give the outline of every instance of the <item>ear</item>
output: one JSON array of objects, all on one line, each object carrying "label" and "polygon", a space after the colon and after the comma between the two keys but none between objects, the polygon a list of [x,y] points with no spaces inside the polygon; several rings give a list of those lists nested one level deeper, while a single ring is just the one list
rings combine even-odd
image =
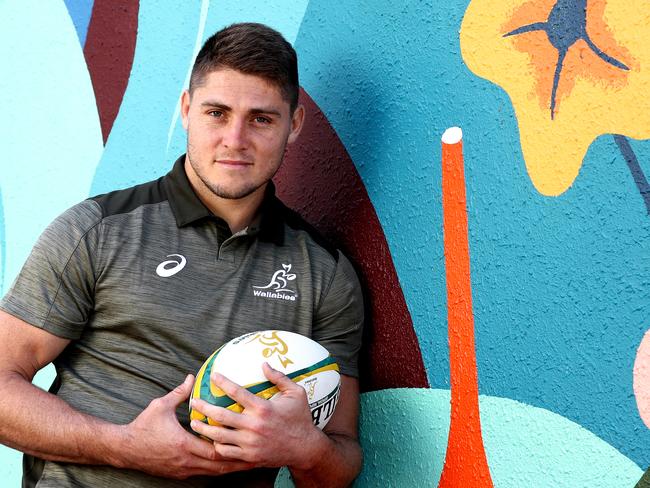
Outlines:
[{"label": "ear", "polygon": [[287,142],[290,144],[296,140],[302,129],[305,116],[305,109],[303,105],[299,105],[295,110],[292,116],[291,125],[291,130]]},{"label": "ear", "polygon": [[180,112],[183,126],[187,131],[188,127],[188,115],[190,107],[190,102],[191,96],[188,90],[184,90],[181,96],[180,105],[181,103]]}]

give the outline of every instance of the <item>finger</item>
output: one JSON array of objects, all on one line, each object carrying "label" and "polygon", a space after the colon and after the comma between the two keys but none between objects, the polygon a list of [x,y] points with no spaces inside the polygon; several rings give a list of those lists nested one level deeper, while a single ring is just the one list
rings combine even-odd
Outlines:
[{"label": "finger", "polygon": [[223,458],[227,460],[240,461],[248,461],[246,451],[240,447],[235,445],[215,443],[214,448],[219,455]]},{"label": "finger", "polygon": [[188,399],[191,393],[194,381],[194,377],[190,374],[185,378],[184,382],[175,388],[167,394],[160,399],[164,405],[174,409],[174,410]]},{"label": "finger", "polygon": [[248,427],[249,419],[248,417],[222,407],[216,406],[199,399],[193,399],[191,404],[193,409],[220,424],[233,428],[242,429]]},{"label": "finger", "polygon": [[193,475],[219,475],[226,474],[231,472],[251,469],[255,466],[248,462],[237,460],[229,460],[220,455],[218,461],[204,459],[199,457],[192,459],[190,469]]},{"label": "finger", "polygon": [[235,430],[220,426],[212,426],[196,420],[191,422],[190,427],[196,432],[212,440],[217,443],[224,444],[229,444],[241,446],[243,439],[243,435],[241,431]]},{"label": "finger", "polygon": [[266,400],[262,399],[249,392],[249,391],[233,382],[221,374],[214,372],[211,376],[211,381],[225,392],[227,396],[234,400],[246,409],[247,408],[253,408],[261,402]]},{"label": "finger", "polygon": [[215,461],[215,451],[213,443],[210,440],[202,439],[189,433],[186,434],[192,439],[188,439],[186,445],[189,452],[198,457],[208,460]]},{"label": "finger", "polygon": [[281,392],[298,388],[302,389],[302,388],[281,372],[273,368],[266,362],[264,362],[262,367],[264,374],[268,380],[275,384]]}]

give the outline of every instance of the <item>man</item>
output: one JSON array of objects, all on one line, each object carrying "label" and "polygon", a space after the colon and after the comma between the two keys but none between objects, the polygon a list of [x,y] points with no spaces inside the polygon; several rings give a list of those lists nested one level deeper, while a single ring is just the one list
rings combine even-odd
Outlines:
[{"label": "man", "polygon": [[[212,36],[200,51],[193,69],[189,92],[182,93],[181,114],[188,136],[187,155],[180,158],[170,173],[156,181],[85,200],[64,213],[46,229],[0,307],[0,442],[25,452],[24,486],[54,487],[71,486],[272,486],[278,466],[288,466],[297,486],[347,486],[361,470],[361,452],[357,439],[358,391],[356,364],[363,318],[359,283],[348,261],[275,197],[271,179],[280,166],[286,146],[297,139],[305,114],[298,102],[298,77],[295,51],[277,32],[258,24],[236,24]],[[212,351],[233,337],[255,330],[276,328],[310,335],[330,350],[340,364],[342,380],[339,404],[324,432],[314,428],[303,389],[265,364],[264,373],[282,392],[276,401],[261,400],[219,375],[211,380],[246,408],[240,415],[196,400],[192,406],[223,425],[219,427],[193,422],[191,428],[205,438],[187,431],[187,404],[195,372]],[[268,284],[278,270],[290,271],[289,290],[272,298],[253,291]],[[51,361],[57,368],[57,381],[48,394],[30,384],[35,373]]]}]

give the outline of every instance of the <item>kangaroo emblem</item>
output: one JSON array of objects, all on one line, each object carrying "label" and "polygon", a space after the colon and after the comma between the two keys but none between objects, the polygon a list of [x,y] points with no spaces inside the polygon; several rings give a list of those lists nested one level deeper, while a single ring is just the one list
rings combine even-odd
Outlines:
[{"label": "kangaroo emblem", "polygon": [[273,274],[269,283],[265,286],[254,286],[254,288],[259,289],[272,289],[277,292],[286,292],[295,293],[295,291],[288,288],[288,281],[296,280],[296,274],[289,273],[291,269],[292,265],[290,264],[282,264],[282,269],[278,270]]}]

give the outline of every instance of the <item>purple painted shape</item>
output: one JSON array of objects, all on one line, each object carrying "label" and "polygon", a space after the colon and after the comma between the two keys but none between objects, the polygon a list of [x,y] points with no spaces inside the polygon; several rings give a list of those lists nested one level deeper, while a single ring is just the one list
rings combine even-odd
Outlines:
[{"label": "purple painted shape", "polygon": [[139,4],[139,0],[124,0],[120,2],[113,2],[109,0],[95,0],[92,16],[88,30],[87,41],[84,48],[84,53],[95,93],[104,143],[106,143],[121,104],[129,79],[134,56],[137,35]]}]

